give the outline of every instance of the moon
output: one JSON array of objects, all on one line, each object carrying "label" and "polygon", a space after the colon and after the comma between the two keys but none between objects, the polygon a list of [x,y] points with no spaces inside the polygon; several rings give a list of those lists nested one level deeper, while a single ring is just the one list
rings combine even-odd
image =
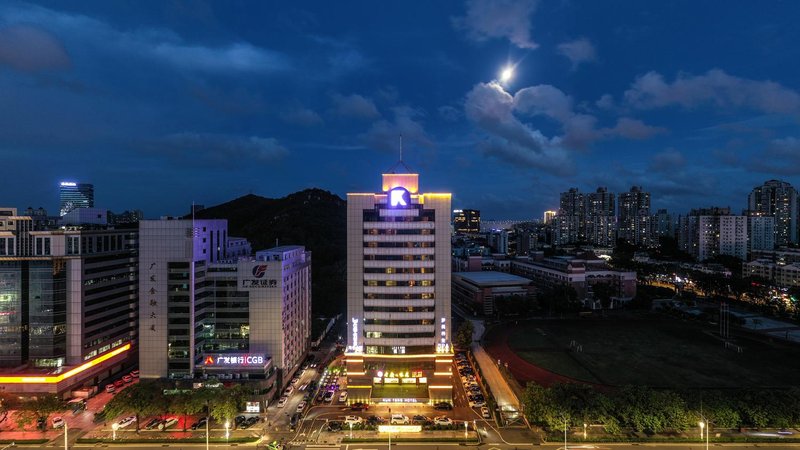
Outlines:
[{"label": "moon", "polygon": [[500,81],[504,83],[506,83],[511,80],[512,76],[513,78],[514,72],[513,67],[510,66],[503,69],[500,75]]}]

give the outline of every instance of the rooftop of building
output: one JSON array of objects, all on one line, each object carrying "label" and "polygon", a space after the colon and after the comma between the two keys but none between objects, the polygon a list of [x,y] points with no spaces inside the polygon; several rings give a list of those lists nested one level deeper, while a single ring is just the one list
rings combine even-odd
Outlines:
[{"label": "rooftop of building", "polygon": [[532,281],[523,277],[502,272],[493,271],[456,272],[451,275],[458,277],[477,285],[509,285],[528,284]]}]

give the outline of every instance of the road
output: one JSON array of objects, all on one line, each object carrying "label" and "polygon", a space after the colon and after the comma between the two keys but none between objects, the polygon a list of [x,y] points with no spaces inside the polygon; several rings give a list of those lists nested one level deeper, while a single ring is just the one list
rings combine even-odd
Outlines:
[{"label": "road", "polygon": [[502,411],[506,411],[505,415],[512,416],[508,418],[514,418],[514,412],[520,411],[520,403],[514,392],[500,372],[496,364],[479,343],[484,331],[483,321],[474,319],[466,312],[456,305],[452,305],[453,312],[457,314],[466,320],[470,320],[473,324],[474,330],[473,335],[472,352],[481,369],[484,378],[484,382],[488,385],[498,405]]},{"label": "road", "polygon": [[[566,450],[640,450],[644,447],[656,448],[660,450],[703,450],[706,445],[698,443],[672,444],[658,444],[617,443],[609,444],[568,444]],[[388,443],[380,442],[366,442],[353,444],[305,444],[292,446],[291,450],[389,450]],[[515,444],[485,442],[479,445],[469,445],[465,447],[478,447],[484,450],[518,450],[526,448],[532,448],[551,450],[564,450],[564,442],[536,445],[519,443]],[[392,448],[405,450],[420,449],[432,450],[442,448],[464,448],[465,444],[456,442],[442,443],[398,443],[392,442]],[[712,444],[713,448],[727,447],[739,450],[768,448],[776,450],[800,448],[800,444],[785,443],[767,444],[763,443],[757,444]],[[204,448],[205,444],[129,444],[120,446],[128,449],[147,450],[162,450],[166,448],[176,449],[187,448]],[[63,444],[53,445],[44,444],[42,445],[18,445],[13,449],[42,449],[63,447]],[[211,444],[208,450],[230,450],[231,446]],[[71,445],[70,448],[90,448],[96,445],[83,444],[85,445]],[[240,444],[239,447],[255,447],[251,444],[246,445]]]}]

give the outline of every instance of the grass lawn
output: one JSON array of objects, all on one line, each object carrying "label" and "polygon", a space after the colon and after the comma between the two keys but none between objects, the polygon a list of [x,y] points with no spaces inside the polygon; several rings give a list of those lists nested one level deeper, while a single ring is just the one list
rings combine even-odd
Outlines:
[{"label": "grass lawn", "polygon": [[[612,385],[639,384],[662,387],[730,387],[753,386],[791,386],[797,383],[796,374],[800,372],[800,347],[780,343],[768,344],[738,336],[736,343],[743,347],[743,354],[724,349],[721,342],[702,331],[713,331],[712,326],[668,318],[643,318],[639,319],[582,319],[527,322],[513,329],[509,335],[508,346],[521,357],[538,366],[556,373],[580,380]],[[570,351],[570,343],[574,340],[583,347],[581,352]]]}]

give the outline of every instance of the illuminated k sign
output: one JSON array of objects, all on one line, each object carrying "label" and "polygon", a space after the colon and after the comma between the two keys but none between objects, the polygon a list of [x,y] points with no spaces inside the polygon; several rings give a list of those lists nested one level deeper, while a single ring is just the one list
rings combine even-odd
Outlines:
[{"label": "illuminated k sign", "polygon": [[389,203],[390,207],[408,206],[410,203],[410,196],[408,191],[401,187],[392,189],[389,193]]}]

